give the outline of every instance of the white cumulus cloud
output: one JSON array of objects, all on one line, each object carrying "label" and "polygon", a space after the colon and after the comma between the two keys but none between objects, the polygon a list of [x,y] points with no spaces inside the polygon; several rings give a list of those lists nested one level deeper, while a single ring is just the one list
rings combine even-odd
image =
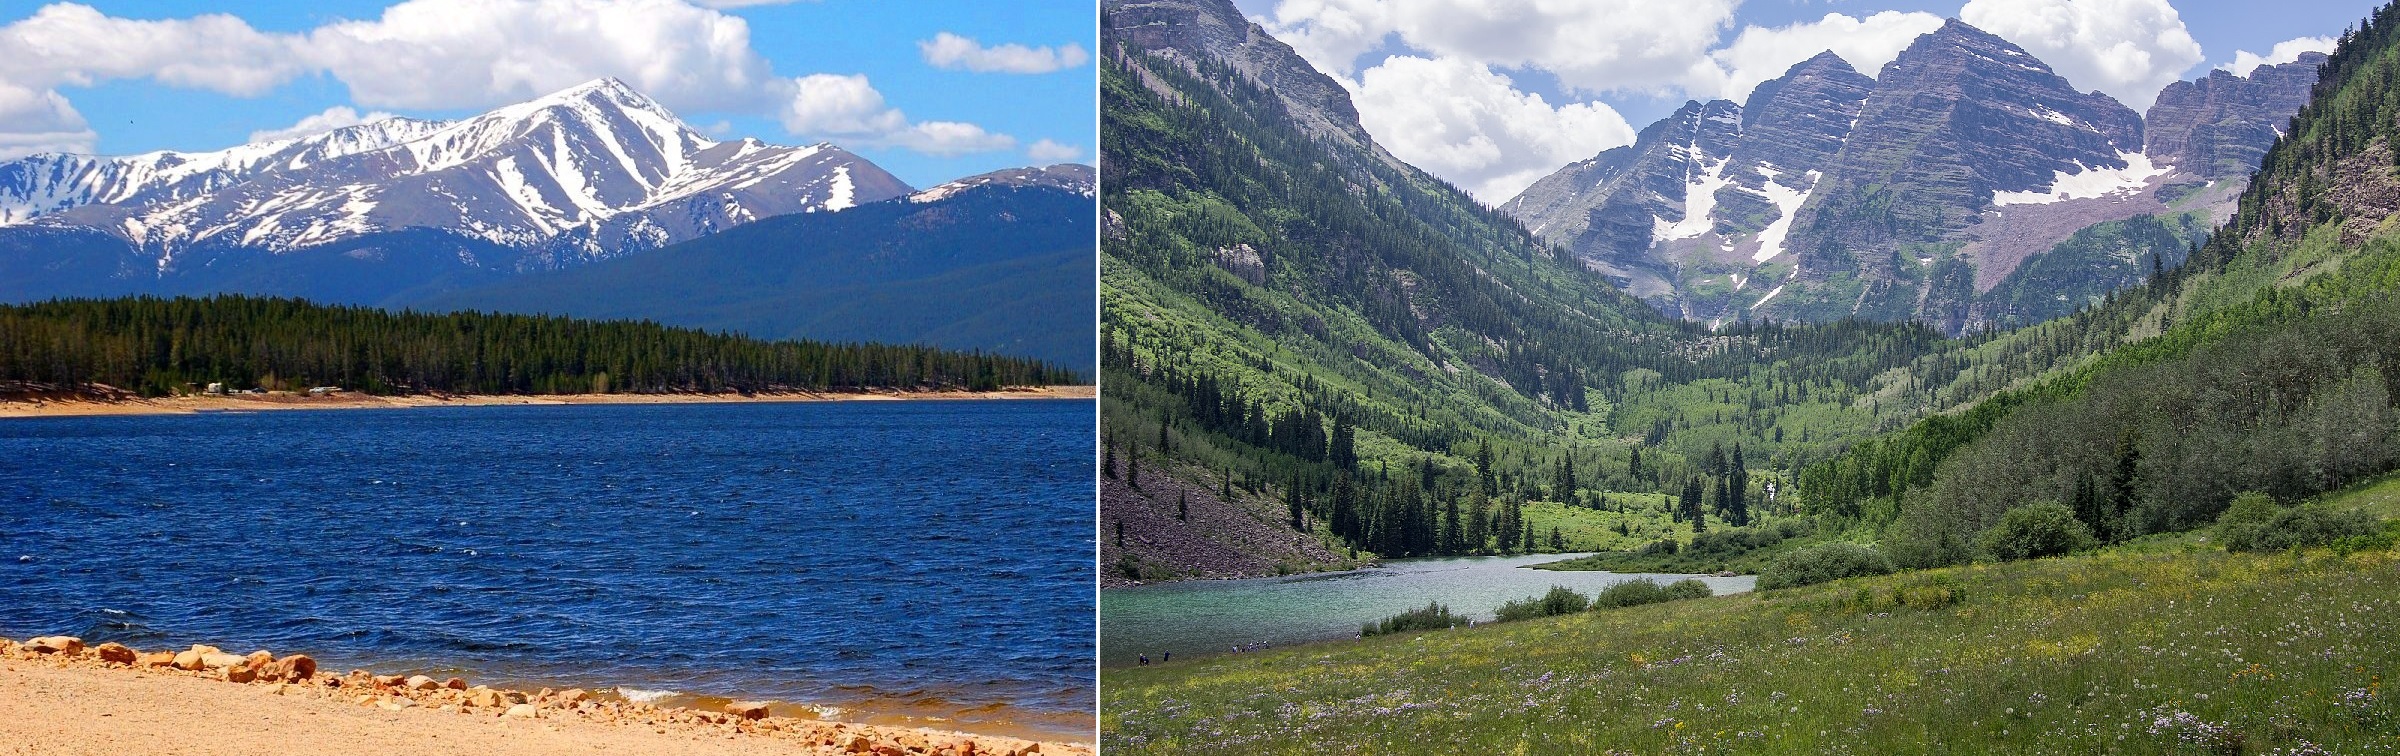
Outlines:
[{"label": "white cumulus cloud", "polygon": [[0,81],[0,160],[13,159],[31,154],[51,152],[89,153],[98,139],[84,118],[56,91],[24,87]]},{"label": "white cumulus cloud", "polygon": [[2264,56],[2244,50],[2237,50],[2234,60],[2216,67],[2238,76],[2247,77],[2253,70],[2262,65],[2271,66],[2295,62],[2302,53],[2308,52],[2331,53],[2336,45],[2335,38],[2321,36],[2296,38],[2277,43]]},{"label": "white cumulus cloud", "polygon": [[1730,26],[1736,0],[1291,0],[1282,0],[1261,24],[1321,69],[1346,78],[1358,69],[1358,58],[1393,39],[1432,58],[1464,60],[1502,68],[1534,68],[1554,74],[1564,86],[1583,91],[1662,91],[1677,84]]},{"label": "white cumulus cloud", "polygon": [[363,115],[354,109],[346,106],[335,106],[319,113],[306,116],[288,128],[254,131],[248,138],[253,142],[274,141],[309,136],[348,127],[370,123],[397,117],[391,113],[380,111],[369,112]]},{"label": "white cumulus cloud", "polygon": [[[774,114],[801,135],[842,136],[939,154],[1014,147],[1014,139],[968,123],[909,123],[860,77],[778,75],[753,46],[745,19],[681,0],[402,0],[371,19],[334,21],[299,33],[262,32],[234,15],[214,14],[165,21],[115,18],[83,4],[55,3],[0,28],[0,85],[19,91],[0,113],[0,150],[27,150],[29,145],[91,145],[87,129],[56,89],[62,86],[90,86],[117,79],[140,79],[246,97],[262,95],[301,76],[324,75],[343,83],[357,108],[484,109],[531,98],[604,76],[616,77],[678,111]],[[1000,65],[1020,65],[1011,46],[978,49]],[[1089,54],[1072,46],[1044,53],[1079,66]],[[293,129],[334,123],[331,110]],[[746,0],[717,0],[715,7],[760,4]],[[260,134],[299,133],[291,129],[272,129]]]},{"label": "white cumulus cloud", "polygon": [[971,38],[945,31],[917,44],[925,62],[938,68],[1021,74],[1040,74],[1081,66],[1089,60],[1089,55],[1081,46],[1071,43],[1058,47],[1032,47],[1011,43],[986,47]]},{"label": "white cumulus cloud", "polygon": [[1027,156],[1034,161],[1045,163],[1055,163],[1071,161],[1080,158],[1083,154],[1082,148],[1075,145],[1061,143],[1045,138],[1036,141],[1027,147]]},{"label": "white cumulus cloud", "polygon": [[1016,141],[1008,135],[992,133],[975,124],[943,121],[911,123],[902,111],[890,106],[864,75],[816,74],[792,80],[790,102],[780,115],[784,127],[796,135],[900,147],[932,155],[943,156],[1012,149]]},{"label": "white cumulus cloud", "polygon": [[1969,0],[1958,15],[1963,21],[2013,42],[2052,66],[2055,71],[2080,89],[2095,89],[2109,95],[2137,111],[2147,110],[2160,90],[2204,59],[2201,48],[2188,32],[2175,8],[2165,0]]},{"label": "white cumulus cloud", "polygon": [[1711,52],[1692,70],[1686,89],[1696,97],[1712,97],[1744,102],[1759,84],[1785,74],[1791,67],[1831,49],[1861,73],[1873,77],[1919,36],[1939,29],[1945,20],[1932,14],[1885,11],[1861,19],[1833,12],[1816,21],[1796,23],[1781,27],[1745,27],[1731,43]]},{"label": "white cumulus cloud", "polygon": [[1524,92],[1483,64],[1467,60],[1395,56],[1361,73],[1354,97],[1364,126],[1394,155],[1461,186],[1487,204],[1502,203],[1559,166],[1632,141],[1635,130],[1611,107],[1597,102],[1551,106],[1541,95]]}]

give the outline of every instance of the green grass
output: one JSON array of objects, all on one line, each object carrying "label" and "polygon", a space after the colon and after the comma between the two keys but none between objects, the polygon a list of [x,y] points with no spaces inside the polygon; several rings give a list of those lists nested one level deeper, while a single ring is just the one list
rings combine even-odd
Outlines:
[{"label": "green grass", "polygon": [[[2288,753],[2310,742],[2340,754],[2400,750],[2400,706],[2381,684],[2400,664],[2400,553],[2232,555],[2184,539],[2065,558],[1965,567],[1463,629],[1306,646],[1157,667],[1109,670],[1103,676],[1101,745],[1112,753],[1921,753],[1938,744],[1957,753]],[[2388,506],[2400,492],[2393,481],[2354,494]]]}]

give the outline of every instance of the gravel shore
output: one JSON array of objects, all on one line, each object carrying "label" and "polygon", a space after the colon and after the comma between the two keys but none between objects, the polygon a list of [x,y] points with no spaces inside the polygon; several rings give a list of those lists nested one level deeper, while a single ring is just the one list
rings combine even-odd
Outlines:
[{"label": "gravel shore", "polygon": [[321,670],[304,654],[278,658],[265,651],[236,655],[205,646],[146,652],[110,643],[87,647],[78,639],[46,636],[21,643],[0,638],[0,710],[15,714],[0,717],[0,756],[45,756],[75,754],[186,754],[217,756],[412,751],[502,755],[620,753],[692,756],[723,754],[874,754],[878,756],[1091,756],[1093,746],[775,716],[766,702],[734,702],[717,711],[660,707],[597,696],[583,689],[520,691],[469,685],[466,680]]}]

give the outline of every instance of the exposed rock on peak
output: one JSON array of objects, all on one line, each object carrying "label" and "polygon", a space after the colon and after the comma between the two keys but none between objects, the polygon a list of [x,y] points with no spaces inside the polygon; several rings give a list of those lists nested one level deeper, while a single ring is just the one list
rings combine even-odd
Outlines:
[{"label": "exposed rock on peak", "polygon": [[2323,53],[2303,53],[2295,62],[2255,68],[2246,78],[2220,69],[2199,80],[2173,82],[2163,89],[2146,115],[2148,132],[2145,150],[2155,160],[2170,163],[2201,179],[2242,178],[2254,169],[2295,112],[2307,102],[2319,68],[2328,58]]}]

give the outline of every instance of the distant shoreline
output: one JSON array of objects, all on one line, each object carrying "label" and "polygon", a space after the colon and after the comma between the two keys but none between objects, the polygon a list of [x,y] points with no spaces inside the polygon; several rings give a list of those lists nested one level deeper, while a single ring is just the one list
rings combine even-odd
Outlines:
[{"label": "distant shoreline", "polygon": [[96,399],[84,397],[0,396],[0,419],[15,418],[197,414],[213,412],[362,409],[397,409],[423,407],[615,404],[687,404],[955,400],[1051,400],[1096,398],[1095,385],[1010,387],[988,392],[952,391],[909,391],[734,393],[495,395],[439,395],[376,396],[351,391],[315,397],[297,392],[274,392],[266,394],[191,395],[157,398]]}]

